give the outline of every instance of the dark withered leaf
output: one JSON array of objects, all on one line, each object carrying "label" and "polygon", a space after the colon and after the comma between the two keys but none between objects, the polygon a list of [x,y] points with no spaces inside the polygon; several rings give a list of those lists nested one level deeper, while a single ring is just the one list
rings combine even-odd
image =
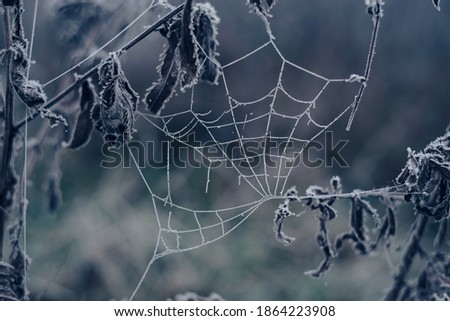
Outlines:
[{"label": "dark withered leaf", "polygon": [[449,176],[450,160],[450,132],[447,131],[443,136],[439,137],[427,145],[423,151],[417,152],[408,149],[408,161],[401,173],[397,178],[398,184],[404,184],[407,190],[407,200],[412,202],[415,206],[416,213],[432,217],[437,220],[441,220],[450,216],[450,181]]},{"label": "dark withered leaf", "polygon": [[46,95],[38,81],[28,79],[27,74],[30,65],[30,61],[28,55],[28,41],[25,37],[22,22],[24,8],[21,1],[17,1],[14,5],[14,14],[11,25],[12,36],[11,49],[12,53],[11,66],[11,79],[14,89],[17,94],[27,107],[31,110],[32,114],[39,113],[41,117],[49,119],[50,123],[52,127],[61,123],[67,125],[67,122],[63,116],[54,113],[44,107],[47,100]]},{"label": "dark withered leaf", "polygon": [[331,190],[334,194],[338,194],[342,193],[342,185],[341,180],[339,176],[333,176],[330,180],[330,184]]},{"label": "dark withered leaf", "polygon": [[329,270],[331,265],[331,261],[334,255],[332,251],[328,237],[328,232],[326,224],[327,220],[319,218],[319,230],[316,237],[317,244],[324,254],[324,258],[317,269],[310,271],[304,273],[313,277],[320,277]]},{"label": "dark withered leaf", "polygon": [[12,39],[11,44],[12,57],[11,66],[11,78],[14,89],[22,101],[34,112],[39,111],[46,102],[47,98],[40,84],[36,81],[28,80],[27,71],[30,66],[30,63],[28,55],[28,41],[25,37],[24,31],[22,23],[24,9],[21,1],[17,1],[14,5],[14,15],[11,22]]},{"label": "dark withered leaf", "polygon": [[148,109],[155,114],[159,113],[164,107],[166,102],[170,100],[176,89],[179,78],[179,72],[175,58],[176,50],[173,46],[167,45],[162,57],[162,65],[159,67],[160,77],[159,81],[153,84],[147,91],[148,91],[144,99]]},{"label": "dark withered leaf", "polygon": [[198,54],[196,48],[194,29],[193,18],[193,0],[186,0],[182,14],[180,38],[178,49],[180,58],[180,84],[182,92],[186,88],[193,86],[197,81],[199,67]]},{"label": "dark withered leaf", "polygon": [[[207,81],[213,84],[217,84],[217,80],[220,73],[215,59],[217,55],[216,48],[218,44],[217,39],[217,26],[219,19],[215,10],[209,3],[204,3],[196,4],[191,10],[192,2],[186,3],[181,25],[181,36],[180,43],[178,50],[180,57],[180,68],[181,72],[180,85],[182,91],[195,85],[199,79]],[[189,3],[191,7],[186,7]]]},{"label": "dark withered leaf", "polygon": [[[382,222],[376,211],[367,200],[363,199],[357,194],[351,198],[350,223],[351,230],[336,237],[335,244],[336,253],[337,253],[346,241],[353,243],[353,247],[356,253],[364,255],[375,249],[382,238],[389,240],[390,233],[392,232],[389,225],[392,219],[392,218],[386,216]],[[367,213],[373,217],[376,223],[378,235],[376,241],[369,245],[365,242],[369,240],[366,234],[366,230],[363,217],[364,213]],[[395,229],[395,220],[393,223]]]},{"label": "dark withered leaf", "polygon": [[91,110],[92,119],[96,122],[95,127],[102,132],[106,143],[111,147],[118,147],[123,143],[128,142],[132,137],[134,121],[134,114],[137,109],[139,98],[137,94],[131,87],[122,70],[117,54],[112,53],[99,69],[99,83],[104,87],[99,95],[99,101]]},{"label": "dark withered leaf", "polygon": [[53,113],[50,109],[42,108],[41,108],[40,112],[40,116],[49,120],[49,123],[50,127],[54,127],[59,125],[60,124],[65,125],[63,126],[68,126],[67,120],[66,120],[64,116],[58,113],[54,112]]},{"label": "dark withered leaf", "polygon": [[89,79],[82,84],[81,88],[80,107],[80,111],[76,119],[75,123],[75,127],[73,131],[72,135],[69,141],[63,143],[63,147],[71,149],[78,149],[84,147],[89,141],[91,137],[94,127],[93,120],[91,116],[91,111],[94,105],[95,101],[95,91]]},{"label": "dark withered leaf", "polygon": [[[27,277],[27,273],[30,263],[30,259],[22,248],[21,243],[21,235],[23,231],[24,221],[21,217],[9,227],[9,240],[10,246],[9,263],[14,269],[16,273],[11,274],[11,280],[13,284],[14,295],[18,300],[23,301],[28,300],[28,292],[26,283]],[[4,290],[4,284],[1,285],[0,290]]]},{"label": "dark withered leaf", "polygon": [[286,218],[290,216],[295,216],[295,214],[291,212],[289,208],[289,204],[290,200],[288,198],[284,203],[280,204],[278,208],[275,212],[274,225],[273,229],[277,240],[284,244],[285,245],[289,245],[296,239],[294,238],[286,235],[283,231],[283,225]]},{"label": "dark withered leaf", "polygon": [[440,11],[440,0],[433,0],[433,4],[438,11]]},{"label": "dark withered leaf", "polygon": [[215,60],[217,56],[217,25],[219,22],[215,9],[208,3],[193,5],[193,1],[187,1],[181,18],[175,19],[159,31],[168,40],[161,58],[161,63],[158,67],[158,71],[160,76],[158,81],[153,83],[144,99],[148,109],[155,113],[159,113],[175,92],[178,84],[180,84],[181,92],[197,84],[200,79],[216,85],[220,74],[220,70]]},{"label": "dark withered leaf", "polygon": [[247,4],[253,9],[255,9],[259,12],[265,14],[267,13],[262,3],[262,0],[248,0]]},{"label": "dark withered leaf", "polygon": [[366,1],[367,7],[367,13],[375,17],[382,17],[383,15],[383,10],[382,5],[383,7],[384,3],[382,0],[373,0],[369,1]]},{"label": "dark withered leaf", "polygon": [[353,199],[352,197],[352,202],[350,216],[350,222],[353,233],[354,233],[358,240],[363,241],[366,239],[365,232],[365,230],[363,222],[363,208],[361,202],[359,201],[359,197],[354,197]]},{"label": "dark withered leaf", "polygon": [[194,31],[197,43],[201,46],[197,49],[198,63],[201,67],[200,72],[200,79],[213,84],[217,84],[220,73],[220,69],[218,63],[215,61],[218,55],[217,50],[218,45],[217,36],[217,26],[220,21],[214,8],[209,3],[197,4],[194,16]]},{"label": "dark withered leaf", "polygon": [[387,210],[387,222],[388,226],[387,233],[387,237],[394,237],[396,233],[396,219],[395,215],[394,210],[392,207],[388,207]]},{"label": "dark withered leaf", "polygon": [[358,198],[358,202],[359,202],[361,207],[363,208],[365,212],[372,216],[373,220],[374,220],[377,227],[381,225],[381,219],[376,209],[371,205],[369,201],[361,198]]},{"label": "dark withered leaf", "polygon": [[11,78],[13,86],[16,92],[25,105],[32,109],[33,113],[39,111],[44,104],[46,103],[47,99],[46,95],[43,90],[41,85],[36,81],[32,80],[28,80],[26,74],[30,64],[27,53],[28,47],[28,41],[15,35],[14,34],[11,48],[13,53],[12,58]]}]

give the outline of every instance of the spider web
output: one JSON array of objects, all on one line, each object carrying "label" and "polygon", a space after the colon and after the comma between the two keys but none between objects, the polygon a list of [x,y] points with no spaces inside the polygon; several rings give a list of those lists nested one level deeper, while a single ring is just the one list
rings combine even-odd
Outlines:
[{"label": "spider web", "polygon": [[[154,251],[130,299],[135,297],[155,261],[168,255],[197,249],[221,239],[236,229],[254,214],[268,201],[286,199],[286,193],[298,178],[292,174],[302,168],[302,158],[307,147],[351,111],[351,121],[364,90],[370,68],[377,35],[378,25],[375,21],[364,76],[346,75],[342,78],[331,78],[299,65],[287,58],[279,48],[268,21],[260,24],[264,27],[267,41],[230,62],[223,62],[206,56],[205,63],[209,60],[218,66],[221,72],[218,86],[212,88],[208,85],[199,84],[185,93],[181,93],[170,101],[160,115],[138,111],[138,118],[141,125],[150,125],[156,129],[162,141],[164,164],[160,166],[143,165],[132,144],[125,146],[143,183],[149,194],[158,229]],[[253,85],[252,72],[262,66],[253,63],[263,58],[278,70],[270,88],[259,88]],[[322,98],[336,87],[351,92],[346,103],[330,106],[323,103]],[[44,86],[54,82],[91,58],[116,38],[113,39],[71,69],[49,81]],[[191,185],[200,186],[196,199],[191,199],[185,189],[192,189]],[[127,26],[122,32],[126,30],[159,2],[152,1],[148,8]],[[236,193],[234,198],[219,192],[225,186]],[[162,187],[153,176],[165,176],[165,183]],[[294,83],[285,74],[292,74],[299,83]],[[326,118],[319,110],[327,108]],[[26,205],[24,211],[24,227],[26,228]],[[216,198],[209,203],[201,198]],[[22,196],[26,201],[26,183]],[[24,245],[26,253],[26,229],[24,233]],[[34,17],[39,6],[36,1]],[[29,124],[25,124],[26,137]],[[28,177],[25,168],[24,181]],[[186,177],[180,184],[180,177]],[[184,157],[186,162],[180,161]]]},{"label": "spider web", "polygon": [[[222,239],[241,225],[268,201],[286,199],[285,193],[295,182],[294,172],[303,166],[301,160],[310,144],[352,110],[352,118],[365,86],[374,50],[378,25],[375,21],[367,62],[365,77],[356,75],[342,78],[330,78],[296,64],[284,56],[270,30],[270,25],[266,23],[267,41],[253,50],[226,64],[206,57],[220,67],[221,73],[218,87],[209,90],[213,98],[210,103],[205,96],[203,85],[199,85],[173,99],[158,116],[140,111],[138,117],[140,122],[155,128],[164,142],[161,154],[164,160],[163,166],[149,166],[141,160],[141,155],[134,150],[133,143],[125,147],[149,194],[158,227],[158,234],[154,251],[142,276],[130,299],[134,298],[155,261],[167,255],[193,250]],[[272,66],[277,66],[277,77],[268,89],[252,87],[252,70],[245,65],[252,61],[268,55]],[[348,101],[339,106],[325,106],[320,99],[336,86],[354,94],[348,96]],[[200,189],[197,197],[206,198],[210,195],[219,195],[219,200],[213,201],[210,207],[205,207],[205,202],[188,196],[185,190]],[[287,73],[294,74],[301,84],[313,84],[303,90],[288,80]],[[236,197],[221,196],[220,189],[234,189]],[[161,187],[153,177],[165,175],[165,186]],[[322,108],[330,109],[326,116],[317,111]],[[236,77],[236,70],[243,80]],[[178,182],[180,177],[184,177],[184,181]],[[187,102],[182,100],[188,96]]]}]

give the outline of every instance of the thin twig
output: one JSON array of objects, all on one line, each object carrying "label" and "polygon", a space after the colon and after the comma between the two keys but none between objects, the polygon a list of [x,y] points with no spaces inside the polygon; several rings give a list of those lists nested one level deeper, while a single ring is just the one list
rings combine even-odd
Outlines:
[{"label": "thin twig", "polygon": [[6,50],[5,54],[6,86],[4,113],[4,132],[3,147],[0,171],[0,261],[3,261],[3,244],[4,232],[7,216],[7,211],[10,206],[8,198],[12,196],[10,195],[11,186],[11,163],[13,154],[14,132],[13,122],[14,118],[13,103],[14,105],[13,87],[10,76],[11,72],[12,57],[12,53],[10,49],[11,45],[10,11],[10,7],[5,5],[3,15],[4,37]]},{"label": "thin twig", "polygon": [[[165,16],[160,19],[150,27],[137,36],[132,40],[116,52],[119,56],[127,51],[144,39],[149,35],[157,30],[161,26],[166,23],[175,16],[183,10],[184,4],[182,4],[174,9],[169,13]],[[96,73],[102,62],[101,62],[92,68],[87,72],[81,76],[71,85],[64,90],[51,100],[41,107],[43,109],[50,109],[63,99],[70,93],[76,89],[85,81]],[[15,125],[15,131],[19,130],[26,122],[25,118]],[[27,118],[30,122],[34,117],[36,115],[32,115]]]},{"label": "thin twig", "polygon": [[360,103],[367,83],[369,79],[371,68],[375,54],[375,49],[378,36],[379,27],[381,18],[381,14],[377,14],[374,19],[374,23],[370,45],[364,73],[363,77],[364,79],[356,96],[355,97],[349,120],[347,124],[346,130],[349,131],[351,127],[354,118]]}]

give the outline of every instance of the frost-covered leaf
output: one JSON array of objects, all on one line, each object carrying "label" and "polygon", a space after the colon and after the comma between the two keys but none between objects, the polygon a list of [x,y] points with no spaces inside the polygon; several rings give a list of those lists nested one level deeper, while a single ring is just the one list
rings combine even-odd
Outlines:
[{"label": "frost-covered leaf", "polygon": [[176,56],[177,47],[179,42],[179,30],[180,20],[165,29],[163,29],[161,33],[168,39],[168,43],[165,45],[165,49],[161,57],[161,65],[157,68],[160,75],[159,80],[150,87],[144,99],[148,109],[155,114],[159,113],[164,107],[165,103],[170,100],[176,89],[179,78],[179,70],[177,65]]},{"label": "frost-covered leaf", "polygon": [[43,90],[41,85],[36,81],[27,79],[27,72],[30,63],[29,61],[27,52],[28,48],[28,41],[22,37],[20,34],[14,34],[11,47],[12,53],[11,78],[14,89],[22,101],[34,112],[38,112],[45,103],[46,103],[47,99],[46,95]]},{"label": "frost-covered leaf", "polygon": [[383,0],[366,0],[367,9],[367,13],[375,17],[381,17],[383,16],[383,12],[382,7],[384,4]]},{"label": "frost-covered leaf", "polygon": [[198,59],[197,46],[195,42],[195,38],[193,20],[193,0],[186,0],[182,14],[180,36],[180,40],[178,49],[180,60],[180,84],[182,92],[186,88],[193,86],[197,81],[200,66]]},{"label": "frost-covered leaf", "polygon": [[54,127],[59,125],[61,124],[65,126],[69,125],[68,124],[67,121],[64,116],[58,113],[52,112],[50,109],[42,108],[40,110],[40,116],[49,120],[49,123],[50,127]]},{"label": "frost-covered leaf", "polygon": [[67,123],[64,117],[55,113],[44,107],[47,100],[46,95],[41,85],[36,80],[29,80],[27,75],[30,65],[30,61],[28,55],[28,41],[25,37],[22,21],[24,8],[21,1],[16,1],[14,5],[14,14],[11,23],[12,38],[10,51],[11,50],[12,55],[11,62],[11,79],[14,89],[17,94],[27,107],[31,110],[32,114],[39,113],[41,117],[49,119],[51,126],[55,126],[61,123],[67,125]]},{"label": "frost-covered leaf", "polygon": [[208,3],[197,4],[194,16],[194,30],[196,41],[201,47],[197,49],[198,59],[198,63],[203,66],[200,71],[200,79],[208,82],[212,84],[217,84],[220,73],[219,65],[215,61],[218,55],[217,50],[218,45],[217,36],[217,26],[220,21],[214,8]]},{"label": "frost-covered leaf", "polygon": [[137,108],[139,98],[137,94],[131,87],[122,70],[117,54],[112,53],[99,69],[99,83],[103,88],[99,95],[99,101],[92,109],[91,113],[92,119],[96,122],[95,127],[102,132],[106,143],[111,147],[118,147],[123,143],[128,142],[132,137],[134,121],[134,114]]},{"label": "frost-covered leaf", "polygon": [[433,2],[433,4],[438,11],[439,11],[441,10],[440,5],[440,0],[432,0]]},{"label": "frost-covered leaf", "polygon": [[78,149],[84,147],[89,141],[91,137],[94,127],[93,121],[91,117],[91,111],[94,105],[95,101],[95,91],[89,79],[82,84],[81,88],[80,107],[80,111],[75,121],[75,126],[72,133],[71,137],[69,141],[63,143],[63,147],[71,149]]},{"label": "frost-covered leaf", "polygon": [[179,56],[180,72],[180,87],[182,91],[195,85],[199,79],[204,80],[213,84],[217,84],[217,80],[220,73],[217,63],[214,61],[217,55],[216,49],[218,45],[217,38],[217,25],[220,21],[214,8],[208,3],[200,3],[192,6],[192,1],[187,1],[185,5],[181,22],[178,26],[180,27],[180,41],[177,52]]},{"label": "frost-covered leaf", "polygon": [[331,261],[334,255],[334,254],[331,248],[328,236],[328,232],[326,224],[327,220],[319,217],[319,230],[316,236],[316,240],[317,244],[322,251],[324,255],[324,259],[322,261],[319,265],[317,269],[306,272],[304,274],[314,277],[320,277],[329,270],[331,265]]},{"label": "frost-covered leaf", "polygon": [[438,220],[450,217],[450,170],[450,133],[448,130],[445,135],[439,137],[428,145],[422,152],[415,152],[408,148],[408,159],[407,163],[397,178],[397,182],[405,186],[408,193],[405,199],[414,203],[416,212],[423,215],[433,217]]},{"label": "frost-covered leaf", "polygon": [[178,84],[180,85],[181,92],[197,84],[200,79],[216,85],[220,74],[220,70],[215,60],[218,54],[216,50],[218,45],[217,38],[217,25],[219,22],[215,9],[208,3],[197,4],[193,5],[193,1],[187,1],[184,8],[182,16],[173,20],[159,31],[168,40],[161,58],[161,63],[158,70],[160,76],[158,81],[152,84],[152,86],[147,90],[147,94],[144,99],[148,109],[155,113],[160,112],[175,92]]},{"label": "frost-covered leaf", "polygon": [[264,0],[266,1],[260,0],[247,0],[247,4],[252,10],[252,11],[265,16],[270,16],[269,12],[273,7],[276,4],[277,0]]},{"label": "frost-covered leaf", "polygon": [[276,238],[279,241],[285,245],[288,245],[292,243],[295,239],[295,238],[287,236],[283,231],[283,225],[286,218],[290,216],[295,216],[295,214],[290,211],[289,206],[289,199],[287,199],[284,203],[280,204],[278,208],[275,212],[274,225],[274,230]]}]

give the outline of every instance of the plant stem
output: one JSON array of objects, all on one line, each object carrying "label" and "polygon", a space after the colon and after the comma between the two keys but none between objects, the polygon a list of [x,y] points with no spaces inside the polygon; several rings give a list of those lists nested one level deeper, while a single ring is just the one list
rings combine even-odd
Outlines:
[{"label": "plant stem", "polygon": [[3,261],[3,242],[8,210],[10,208],[9,199],[12,197],[11,190],[15,184],[12,180],[12,175],[11,164],[13,152],[14,135],[13,116],[14,91],[10,76],[11,72],[12,54],[10,49],[11,43],[10,14],[10,7],[6,6],[5,5],[3,14],[5,47],[6,48],[5,57],[6,81],[6,86],[4,112],[4,130],[2,155],[0,167],[0,261]]},{"label": "plant stem", "polygon": [[398,299],[401,292],[406,283],[406,277],[410,269],[413,262],[414,256],[419,252],[420,246],[419,248],[420,241],[424,233],[428,218],[420,214],[415,223],[414,228],[411,234],[401,263],[399,267],[398,271],[394,276],[394,284],[385,296],[385,300],[391,301]]},{"label": "plant stem", "polygon": [[[175,16],[183,10],[184,4],[181,4],[165,16],[160,19],[156,22],[150,27],[137,36],[128,43],[121,48],[117,52],[119,56],[133,47],[149,35],[155,31],[161,26],[169,21]],[[43,109],[47,109],[51,108],[63,99],[69,94],[80,86],[86,80],[94,75],[103,62],[101,62],[92,68],[87,72],[81,76],[72,84],[43,106],[42,107]],[[22,119],[15,127],[16,131],[22,127],[26,123],[26,119]],[[28,116],[28,121],[32,120],[34,116]]]},{"label": "plant stem", "polygon": [[364,81],[361,85],[359,90],[354,100],[352,108],[350,117],[347,124],[346,129],[348,131],[350,130],[353,120],[357,111],[366,87],[367,82],[369,78],[372,65],[375,54],[375,49],[378,36],[379,28],[381,17],[381,15],[376,15],[374,19],[374,23],[372,33],[369,49],[369,51],[367,59],[363,77]]}]

